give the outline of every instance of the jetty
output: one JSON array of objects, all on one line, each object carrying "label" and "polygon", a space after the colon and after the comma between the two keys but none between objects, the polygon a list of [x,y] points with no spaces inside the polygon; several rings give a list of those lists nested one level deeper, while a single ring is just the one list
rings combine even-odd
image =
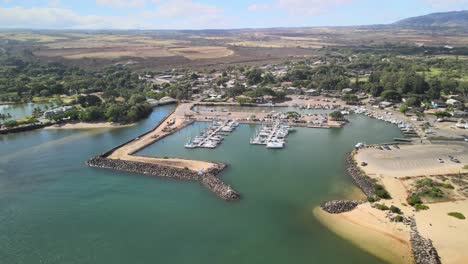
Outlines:
[{"label": "jetty", "polygon": [[228,165],[218,162],[184,159],[183,158],[149,157],[138,156],[138,152],[158,141],[196,122],[213,122],[217,123],[197,144],[192,141],[185,143],[185,147],[192,148],[198,147],[213,148],[223,139],[219,132],[232,132],[239,123],[248,124],[261,124],[267,122],[273,123],[280,122],[270,135],[266,144],[268,148],[282,148],[284,144],[284,139],[290,129],[290,125],[308,127],[330,128],[334,127],[338,128],[343,126],[346,122],[332,121],[324,114],[306,115],[300,115],[299,119],[290,119],[287,114],[273,111],[269,113],[257,113],[254,118],[250,112],[225,112],[219,113],[211,111],[201,111],[196,108],[200,103],[184,102],[177,105],[176,109],[159,122],[153,129],[87,161],[87,165],[94,167],[110,169],[134,173],[184,180],[197,181],[224,200],[237,200],[241,196],[231,186],[223,182],[218,176]]},{"label": "jetty", "polygon": [[140,174],[171,178],[179,180],[197,181],[221,198],[228,201],[236,200],[241,197],[232,187],[222,181],[216,176],[228,166],[225,164],[216,162],[193,160],[178,158],[170,158],[148,157],[138,156],[136,153],[159,140],[160,140],[193,123],[195,121],[186,118],[184,113],[190,105],[186,104],[181,104],[172,112],[165,117],[154,129],[118,146],[87,161],[87,165],[93,167],[110,169]]}]

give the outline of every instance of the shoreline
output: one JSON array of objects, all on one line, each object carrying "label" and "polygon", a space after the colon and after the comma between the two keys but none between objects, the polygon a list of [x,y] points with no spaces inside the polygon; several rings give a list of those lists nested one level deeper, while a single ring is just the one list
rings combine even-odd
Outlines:
[{"label": "shoreline", "polygon": [[398,264],[403,263],[408,264],[413,263],[413,259],[409,239],[409,228],[402,223],[393,223],[385,221],[386,217],[384,211],[373,210],[368,202],[357,206],[353,211],[337,214],[329,214],[319,207],[313,208],[313,215],[322,225],[338,236],[372,255],[386,262]]},{"label": "shoreline", "polygon": [[[415,179],[442,176],[449,177],[461,169],[462,165],[448,161],[443,163],[437,162],[437,157],[446,157],[453,154],[464,163],[468,162],[468,145],[456,145],[445,143],[446,144],[401,145],[399,149],[394,147],[390,150],[381,150],[371,147],[353,151],[351,155],[347,155],[346,162],[347,170],[350,175],[355,180],[355,184],[363,190],[362,182],[357,182],[355,176],[365,180],[364,188],[374,181],[384,186],[393,198],[377,202],[388,207],[392,206],[400,207],[404,219],[403,223],[396,223],[391,220],[391,212],[378,210],[369,202],[355,206],[353,201],[334,201],[326,203],[320,208],[314,208],[314,216],[325,226],[340,237],[349,241],[366,251],[386,261],[394,263],[440,263],[441,259],[445,263],[463,263],[468,261],[468,254],[463,250],[468,245],[468,241],[458,234],[468,232],[468,225],[466,221],[456,219],[447,215],[450,212],[468,213],[468,199],[451,199],[434,203],[428,203],[429,209],[424,211],[416,211],[412,206],[406,205],[410,188],[403,183],[411,179]],[[408,254],[398,255],[401,250],[407,252],[409,247],[411,259],[407,258]],[[396,247],[400,250],[390,254]]]},{"label": "shoreline", "polygon": [[73,129],[91,129],[112,128],[121,128],[134,126],[137,123],[128,124],[122,125],[124,124],[116,124],[108,122],[86,123],[88,122],[79,122],[77,123],[69,123],[52,125],[44,128],[44,129],[49,130]]}]

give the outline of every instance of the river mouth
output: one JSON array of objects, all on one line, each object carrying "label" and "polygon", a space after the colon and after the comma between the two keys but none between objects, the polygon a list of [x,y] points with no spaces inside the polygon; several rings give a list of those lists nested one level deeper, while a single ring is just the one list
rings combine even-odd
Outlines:
[{"label": "river mouth", "polygon": [[[352,149],[357,142],[375,143],[388,141],[401,135],[397,127],[383,122],[356,115],[350,116],[351,124],[341,129],[322,129],[300,128],[288,137],[287,148],[280,150],[270,150],[262,146],[249,145],[249,139],[256,130],[256,125],[240,125],[217,149],[187,149],[183,147],[188,137],[195,135],[206,123],[196,123],[140,151],[137,155],[177,157],[224,162],[230,166],[219,176],[241,193],[243,198],[239,202],[229,203],[221,200],[195,182],[182,182],[154,177],[90,168],[85,165],[84,161],[148,130],[172,108],[168,107],[156,110],[149,119],[134,127],[93,134],[86,131],[35,131],[22,134],[5,136],[0,143],[0,158],[24,149],[6,162],[1,163],[0,180],[9,189],[0,195],[0,232],[4,238],[0,243],[4,253],[0,255],[11,262],[35,263],[39,257],[47,263],[77,262],[86,263],[128,263],[137,259],[144,263],[157,261],[163,263],[379,263],[377,259],[330,232],[314,219],[310,209],[327,200],[345,198],[347,186],[354,184],[344,171],[344,153]],[[34,147],[54,140],[58,142],[43,148]],[[85,137],[73,137],[77,133],[85,133]]]}]

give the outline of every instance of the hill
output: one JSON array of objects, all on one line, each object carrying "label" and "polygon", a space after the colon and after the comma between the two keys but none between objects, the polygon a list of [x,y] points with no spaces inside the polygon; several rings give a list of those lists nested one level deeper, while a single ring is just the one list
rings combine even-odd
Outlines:
[{"label": "hill", "polygon": [[444,12],[438,13],[434,13],[422,16],[415,17],[404,19],[393,24],[400,26],[425,27],[468,27],[468,9],[463,11]]}]

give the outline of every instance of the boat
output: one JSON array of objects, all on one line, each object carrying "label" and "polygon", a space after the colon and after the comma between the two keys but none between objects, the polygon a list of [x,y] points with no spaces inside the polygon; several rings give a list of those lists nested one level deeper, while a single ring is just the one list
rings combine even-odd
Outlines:
[{"label": "boat", "polygon": [[365,147],[365,144],[360,142],[356,144],[355,147],[357,149],[361,149],[359,148]]},{"label": "boat", "polygon": [[266,146],[267,148],[272,149],[280,149],[284,148],[284,142],[277,140],[271,140],[273,141],[268,142]]},{"label": "boat", "polygon": [[233,127],[229,126],[225,126],[221,128],[221,131],[224,132],[232,132],[233,131]]},{"label": "boat", "polygon": [[190,141],[188,142],[183,146],[186,148],[192,149],[196,148],[196,145]]}]

